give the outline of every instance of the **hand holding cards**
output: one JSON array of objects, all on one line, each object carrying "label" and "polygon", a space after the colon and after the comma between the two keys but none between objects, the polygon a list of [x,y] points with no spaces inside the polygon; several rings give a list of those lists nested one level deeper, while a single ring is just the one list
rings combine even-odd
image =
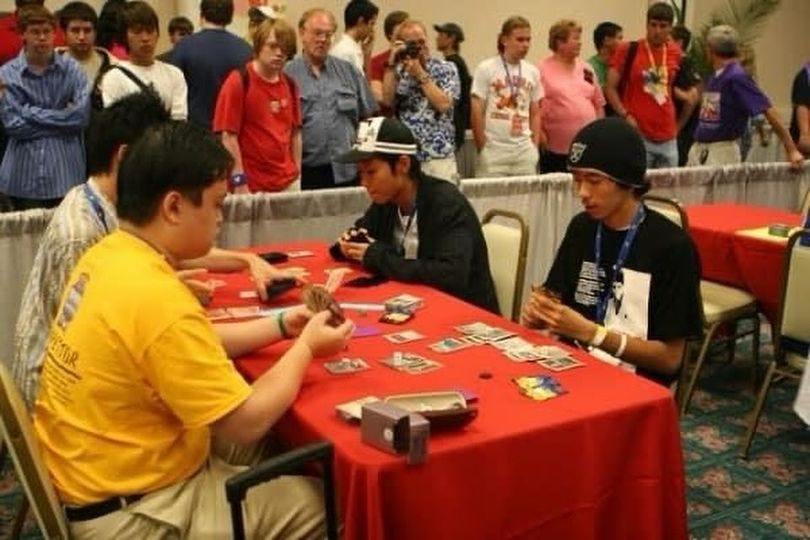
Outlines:
[{"label": "hand holding cards", "polygon": [[301,295],[301,299],[305,306],[314,313],[317,313],[325,310],[329,311],[331,315],[327,322],[330,326],[337,327],[345,321],[345,317],[342,310],[339,305],[328,291],[323,286],[317,285],[309,284],[304,287]]}]

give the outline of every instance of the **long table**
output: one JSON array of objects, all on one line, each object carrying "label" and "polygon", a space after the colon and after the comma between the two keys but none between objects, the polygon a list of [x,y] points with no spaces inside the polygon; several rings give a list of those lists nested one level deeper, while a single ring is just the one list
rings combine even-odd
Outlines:
[{"label": "long table", "polygon": [[[427,345],[454,333],[453,326],[476,320],[514,330],[533,343],[550,343],[550,339],[425,286],[389,282],[367,289],[340,288],[335,295],[340,302],[378,302],[404,292],[422,297],[425,305],[406,326],[392,326],[377,322],[380,312],[367,309],[346,310],[362,332],[415,329],[427,339],[397,346],[378,335],[352,338],[344,356],[364,358],[372,367],[364,372],[336,375],[327,372],[319,359],[310,364],[297,401],[274,428],[285,442],[295,445],[326,438],[334,442],[336,482],[345,539],[517,538],[686,538],[684,476],[677,416],[671,393],[665,388],[597,360],[578,350],[573,354],[587,365],[555,375],[569,393],[541,403],[520,395],[511,379],[518,375],[551,373],[534,364],[513,363],[492,346],[480,345],[447,354],[433,353]],[[409,467],[402,456],[388,454],[361,443],[359,427],[337,417],[335,405],[358,397],[463,388],[478,395],[478,417],[461,431],[432,433],[426,463]],[[411,350],[443,363],[443,367],[425,374],[411,375],[394,371],[377,361],[395,350]],[[324,268],[338,266],[328,260],[323,243],[299,242],[273,247],[277,249],[309,249],[316,253],[314,257],[295,259],[280,266],[307,266],[312,282],[324,282]],[[260,376],[281,355],[287,345],[279,343],[234,361],[248,381]],[[215,307],[255,304],[238,293],[251,288],[246,276],[232,274],[216,294]],[[298,302],[296,291],[289,291],[271,305],[289,305]]]},{"label": "long table", "polygon": [[786,239],[767,235],[766,229],[769,225],[782,224],[793,227],[799,226],[801,218],[800,214],[776,208],[726,202],[720,203],[686,206],[689,225],[689,232],[696,246],[701,260],[703,278],[720,282],[746,290],[757,298],[761,310],[773,323],[778,307]]}]

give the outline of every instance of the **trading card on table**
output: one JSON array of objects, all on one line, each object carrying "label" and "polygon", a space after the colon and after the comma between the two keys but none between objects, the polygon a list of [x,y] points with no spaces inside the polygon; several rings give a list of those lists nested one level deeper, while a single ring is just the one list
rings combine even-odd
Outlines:
[{"label": "trading card on table", "polygon": [[387,340],[394,343],[405,343],[421,339],[425,337],[425,336],[413,330],[407,330],[386,335],[382,336]]},{"label": "trading card on table", "polygon": [[352,373],[369,369],[368,364],[363,359],[357,358],[351,358],[345,357],[338,360],[327,362],[324,363],[324,367],[331,373],[335,374],[346,373]]},{"label": "trading card on table", "polygon": [[247,306],[243,307],[231,307],[226,309],[232,318],[238,318],[255,317],[261,315],[261,308],[258,306]]},{"label": "trading card on table", "polygon": [[309,273],[305,267],[299,266],[292,266],[288,267],[284,267],[280,269],[293,276],[300,276],[309,275]]},{"label": "trading card on table", "polygon": [[301,300],[311,312],[317,313],[326,310],[330,311],[331,315],[327,322],[331,326],[336,327],[343,323],[345,319],[342,309],[332,296],[330,292],[320,285],[307,284],[303,289],[301,295]]},{"label": "trading card on table", "polygon": [[226,308],[215,308],[207,310],[207,316],[209,320],[214,321],[228,319],[232,318],[232,317]]},{"label": "trading card on table", "polygon": [[547,375],[531,375],[513,378],[514,382],[518,385],[520,392],[530,398],[536,400],[541,401],[555,397],[566,392],[566,391],[555,377]]},{"label": "trading card on table", "polygon": [[456,338],[460,341],[471,345],[481,345],[487,342],[481,339],[477,336],[471,335],[466,335]]},{"label": "trading card on table", "polygon": [[382,360],[382,363],[389,367],[406,373],[415,374],[431,371],[441,366],[440,363],[426,358],[414,353],[404,352],[394,352],[391,356]]},{"label": "trading card on table", "polygon": [[488,342],[497,341],[509,337],[514,336],[515,332],[496,327],[490,327],[489,329],[483,332],[477,333],[475,335]]},{"label": "trading card on table", "polygon": [[539,346],[536,348],[542,359],[549,359],[565,357],[569,357],[569,352],[557,346],[553,345],[547,345],[543,346]]},{"label": "trading card on table", "polygon": [[483,333],[493,328],[485,323],[478,321],[473,322],[461,325],[455,327],[455,329],[463,334],[468,335],[475,335]]},{"label": "trading card on table", "polygon": [[250,299],[257,298],[259,293],[255,290],[242,290],[244,291],[240,291],[238,295],[240,299]]},{"label": "trading card on table", "polygon": [[313,256],[314,254],[312,251],[308,250],[293,250],[286,253],[289,258],[297,258]]},{"label": "trading card on table", "polygon": [[518,349],[508,350],[504,351],[505,356],[516,362],[522,362],[535,361],[539,360],[543,358],[535,348],[527,348],[525,349]]},{"label": "trading card on table", "polygon": [[514,336],[498,341],[492,341],[488,343],[498,349],[503,351],[507,351],[523,349],[531,349],[535,345],[518,336]]},{"label": "trading card on table", "polygon": [[450,337],[446,337],[435,343],[429,345],[429,348],[437,352],[443,353],[447,353],[466,348],[472,345],[471,343],[463,341],[457,338]]},{"label": "trading card on table", "polygon": [[379,319],[380,322],[391,324],[402,324],[406,322],[412,318],[413,314],[409,312],[390,312],[386,311]]},{"label": "trading card on table", "polygon": [[412,312],[421,307],[422,307],[423,301],[421,298],[410,294],[401,294],[394,297],[387,299],[384,303],[387,311],[392,312]]},{"label": "trading card on table", "polygon": [[537,363],[542,366],[553,371],[564,371],[566,370],[584,366],[583,363],[569,356],[558,357],[539,360]]}]

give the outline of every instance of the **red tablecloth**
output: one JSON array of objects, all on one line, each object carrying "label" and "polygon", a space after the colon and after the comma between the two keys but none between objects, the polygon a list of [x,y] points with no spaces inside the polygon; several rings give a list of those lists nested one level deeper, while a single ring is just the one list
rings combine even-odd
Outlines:
[{"label": "red tablecloth", "polygon": [[764,314],[773,322],[778,306],[785,244],[778,242],[737,234],[736,231],[766,226],[777,223],[795,226],[800,225],[801,215],[781,209],[731,203],[712,204],[687,206],[686,211],[689,222],[689,231],[701,258],[703,278],[720,282],[746,290],[756,297]]},{"label": "red tablecloth", "polygon": [[[378,312],[346,311],[359,326],[377,326],[385,333],[411,328],[425,335],[426,339],[397,347],[379,335],[353,338],[345,355],[364,358],[372,369],[354,374],[333,375],[324,370],[322,359],[312,362],[296,403],[275,428],[284,440],[295,445],[326,437],[334,443],[336,480],[345,539],[407,538],[420,539],[569,538],[686,538],[685,492],[678,420],[669,390],[594,359],[579,350],[575,354],[587,366],[556,374],[569,393],[541,403],[520,395],[510,378],[519,375],[549,373],[537,365],[513,363],[491,346],[481,345],[448,354],[433,353],[427,345],[455,332],[453,326],[475,320],[517,330],[527,339],[541,344],[549,339],[427,287],[390,282],[367,289],[340,288],[337,300],[379,302],[404,291],[422,297],[426,304],[406,326],[392,326],[377,322]],[[403,457],[388,454],[361,443],[359,428],[336,417],[335,404],[364,396],[447,389],[462,387],[479,395],[479,416],[463,430],[430,435],[428,460],[420,466],[407,466]],[[390,352],[407,348],[444,363],[444,367],[424,375],[411,375],[395,371],[377,362]],[[278,344],[237,360],[236,365],[249,380],[259,376],[286,347]],[[293,260],[285,265],[311,267],[311,281],[322,281],[323,268],[330,266],[323,244],[296,243],[281,248],[316,250],[317,257]],[[228,277],[228,284],[218,291],[217,306],[245,304],[237,298],[239,290],[249,288],[246,278]],[[294,304],[297,294],[287,292],[275,304]],[[488,379],[479,377],[485,371],[493,376]]]}]

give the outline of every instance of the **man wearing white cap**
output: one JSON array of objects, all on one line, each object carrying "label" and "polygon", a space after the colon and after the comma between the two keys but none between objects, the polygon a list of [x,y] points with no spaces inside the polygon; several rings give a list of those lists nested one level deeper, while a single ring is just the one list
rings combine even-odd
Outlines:
[{"label": "man wearing white cap", "polygon": [[392,118],[376,117],[360,123],[357,140],[352,150],[338,157],[339,161],[357,163],[360,181],[372,200],[372,205],[355,224],[355,229],[362,229],[368,238],[361,241],[347,231],[329,251],[338,260],[348,259],[360,262],[369,272],[402,281],[424,283],[498,314],[498,305],[488,263],[487,249],[476,214],[465,197],[450,183],[423,174],[416,154],[418,145],[411,131],[401,122]]}]

